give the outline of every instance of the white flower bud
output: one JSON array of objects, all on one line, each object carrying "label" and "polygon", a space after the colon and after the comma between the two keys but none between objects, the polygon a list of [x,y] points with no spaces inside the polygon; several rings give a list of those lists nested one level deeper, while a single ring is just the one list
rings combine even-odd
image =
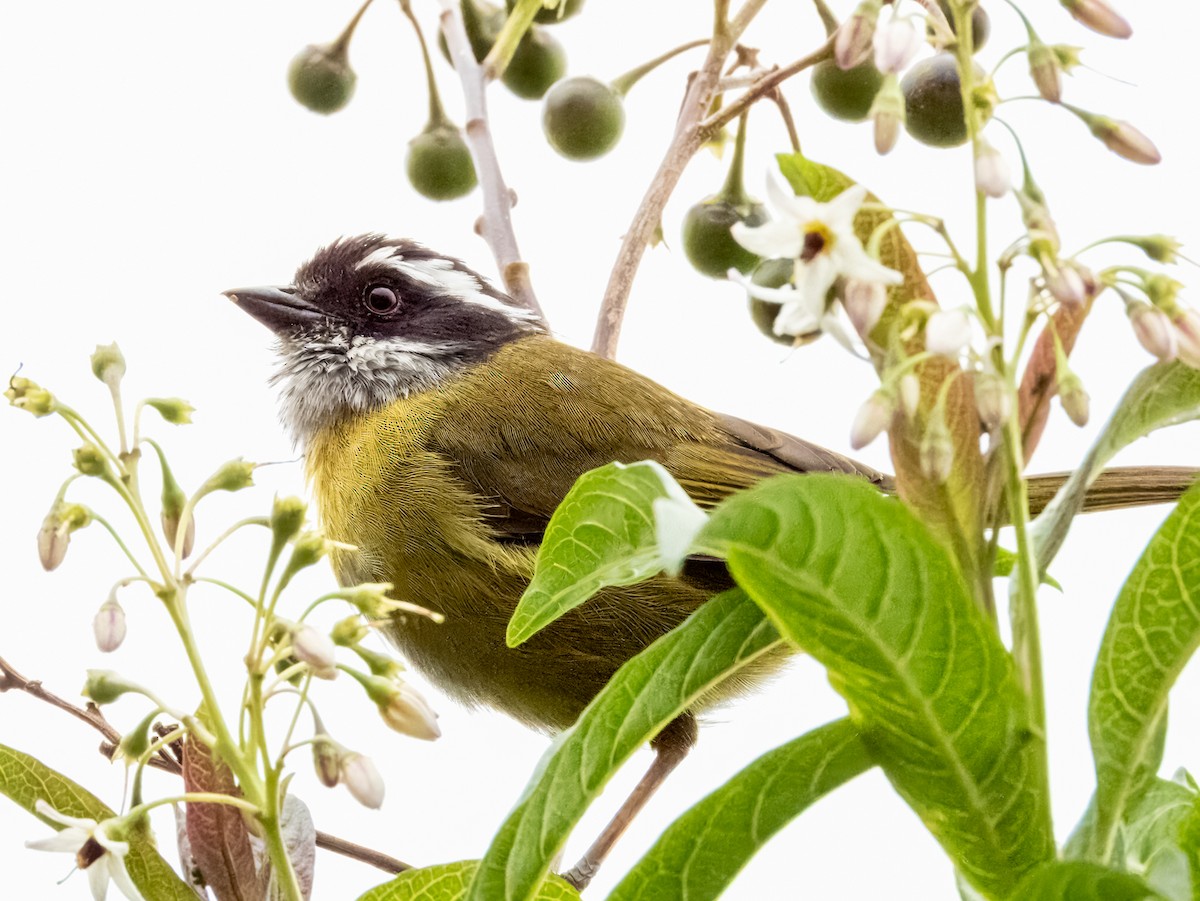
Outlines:
[{"label": "white flower bud", "polygon": [[45,571],[52,571],[62,563],[68,548],[71,533],[87,526],[92,522],[92,513],[88,508],[78,504],[66,504],[57,500],[43,521],[37,537],[39,559]]},{"label": "white flower bud", "polygon": [[341,757],[341,781],[360,804],[371,809],[379,809],[384,801],[385,787],[383,779],[377,768],[370,759],[356,752],[351,752]]},{"label": "white flower bud", "polygon": [[881,388],[874,392],[860,408],[852,425],[850,439],[851,446],[857,450],[873,442],[890,424],[895,408],[894,399]]},{"label": "white flower bud", "polygon": [[980,140],[974,164],[975,181],[977,189],[986,195],[995,198],[1004,198],[1012,189],[1012,179],[1009,167],[1003,156],[990,143]]},{"label": "white flower bud", "polygon": [[1086,426],[1090,412],[1090,399],[1079,378],[1075,373],[1068,371],[1059,378],[1058,390],[1060,402],[1064,410],[1073,423],[1080,427]]},{"label": "white flower bud", "polygon": [[1178,351],[1178,341],[1175,330],[1169,317],[1156,307],[1141,301],[1133,301],[1127,305],[1126,311],[1138,341],[1150,354],[1165,362],[1176,358]]},{"label": "white flower bud", "polygon": [[974,385],[974,395],[977,411],[981,421],[989,431],[995,431],[1011,417],[1013,409],[1012,395],[1003,379],[993,372],[985,371],[976,374]]},{"label": "white flower bud", "polygon": [[919,377],[914,372],[908,372],[899,379],[898,385],[901,407],[909,420],[914,420],[920,408],[921,392],[921,385]]},{"label": "white flower bud", "polygon": [[1180,307],[1178,312],[1172,319],[1176,332],[1178,358],[1186,365],[1193,368],[1200,369],[1200,316],[1195,309],[1187,307]]},{"label": "white flower bud", "polygon": [[1056,265],[1047,259],[1044,263],[1044,278],[1046,288],[1055,299],[1070,306],[1076,306],[1085,302],[1088,296],[1087,286],[1079,270],[1073,265],[1069,263],[1063,263]]},{"label": "white flower bud", "polygon": [[95,640],[98,648],[101,652],[110,653],[114,651],[123,643],[127,632],[125,612],[115,597],[110,597],[99,609],[93,620],[93,628]]},{"label": "white flower bud", "polygon": [[876,28],[873,36],[874,62],[880,72],[887,74],[899,74],[909,65],[924,43],[924,26],[918,26],[915,16],[898,16],[893,14],[886,23]]},{"label": "white flower bud", "polygon": [[382,677],[370,677],[363,682],[371,699],[375,701],[381,715],[389,727],[396,731],[424,740],[432,740],[440,737],[440,730],[437,724],[437,715],[417,691],[405,683],[397,683]]},{"label": "white flower bud", "polygon": [[886,75],[883,82],[872,103],[869,115],[873,124],[874,143],[877,154],[886,155],[894,148],[898,140],[901,128],[905,120],[905,102],[896,75]]},{"label": "white flower bud", "polygon": [[1111,37],[1125,39],[1131,37],[1132,29],[1128,22],[1103,0],[1059,0],[1074,18],[1086,27],[1100,34]]},{"label": "white flower bud", "polygon": [[871,53],[873,36],[880,5],[878,0],[863,0],[848,19],[839,28],[835,37],[834,54],[836,63],[842,70],[849,70],[866,60]]},{"label": "white flower bud", "polygon": [[328,635],[307,624],[300,624],[292,630],[293,654],[299,661],[307,665],[316,677],[331,680],[337,677],[336,658],[336,646]]},{"label": "white flower bud", "polygon": [[954,445],[942,410],[940,406],[935,408],[922,435],[919,450],[920,466],[926,477],[938,484],[944,483],[949,477],[952,471],[954,459]]},{"label": "white flower bud", "polygon": [[960,310],[938,311],[930,315],[925,324],[925,342],[927,351],[952,358],[957,358],[969,343],[971,338],[971,328],[970,319],[964,311]]}]

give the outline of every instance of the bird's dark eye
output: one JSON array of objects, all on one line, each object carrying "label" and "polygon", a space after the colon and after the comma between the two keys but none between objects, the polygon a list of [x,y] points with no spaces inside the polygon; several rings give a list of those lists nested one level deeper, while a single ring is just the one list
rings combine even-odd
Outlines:
[{"label": "bird's dark eye", "polygon": [[382,285],[374,285],[368,287],[364,293],[364,304],[372,312],[378,314],[386,314],[395,311],[400,305],[399,297],[392,288]]}]

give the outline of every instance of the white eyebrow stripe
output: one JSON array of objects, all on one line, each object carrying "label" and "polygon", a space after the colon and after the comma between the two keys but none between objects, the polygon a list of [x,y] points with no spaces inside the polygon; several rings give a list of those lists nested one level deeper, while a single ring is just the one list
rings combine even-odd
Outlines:
[{"label": "white eyebrow stripe", "polygon": [[395,254],[396,248],[386,247],[373,251],[356,264],[356,270],[369,265],[380,265],[414,281],[445,292],[465,302],[517,319],[532,319],[537,317],[533,312],[522,307],[507,303],[483,292],[481,280],[471,273],[458,268],[451,260],[440,258],[408,261]]},{"label": "white eyebrow stripe", "polygon": [[398,252],[399,248],[392,246],[386,246],[378,248],[360,260],[355,265],[355,269],[358,270],[371,265],[380,264],[390,265]]}]

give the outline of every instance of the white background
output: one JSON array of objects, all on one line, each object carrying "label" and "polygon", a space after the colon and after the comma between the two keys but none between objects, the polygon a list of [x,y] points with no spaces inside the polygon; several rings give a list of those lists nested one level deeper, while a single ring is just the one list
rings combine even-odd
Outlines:
[{"label": "white background", "polygon": [[[185,488],[234,455],[281,464],[260,470],[255,491],[206,501],[200,509],[200,544],[242,515],[267,511],[273,492],[303,492],[302,467],[275,421],[269,334],[220,296],[221,289],[285,281],[306,254],[338,235],[375,230],[411,236],[492,273],[489,253],[472,231],[480,196],[437,206],[413,194],[403,174],[405,144],[423,125],[426,102],[416,43],[393,3],[369,10],[351,56],[360,76],[357,95],[344,113],[324,119],[296,106],[283,87],[287,61],[305,43],[332,39],[353,10],[354,2],[62,3],[3,5],[0,261],[0,372],[22,369],[107,428],[106,395],[88,371],[93,345],[118,340],[129,359],[127,396],[180,395],[197,405],[196,426],[175,430],[147,416],[148,431],[165,442]],[[1083,69],[1067,83],[1068,99],[1134,121],[1157,141],[1166,162],[1148,170],[1108,154],[1071,116],[1028,101],[1003,108],[1004,117],[1021,129],[1069,250],[1114,233],[1164,231],[1195,249],[1197,177],[1191,91],[1199,12],[1190,4],[1126,4],[1137,34],[1131,43],[1095,38],[1049,2],[1035,19],[1047,41],[1085,44],[1089,64],[1138,88]],[[123,594],[131,632],[120,652],[104,657],[91,642],[90,618],[125,567],[100,528],[76,535],[63,568],[46,576],[35,558],[34,535],[68,466],[73,439],[61,422],[0,409],[0,654],[57,692],[74,697],[87,667],[110,667],[154,686],[182,709],[196,701],[157,602],[134,588]],[[463,711],[413,676],[442,714],[443,739],[425,745],[388,732],[348,679],[320,687],[316,698],[335,737],[373,757],[384,770],[389,792],[382,812],[365,812],[344,791],[319,788],[302,753],[293,789],[312,805],[319,827],[420,864],[479,857],[547,743],[495,713]],[[763,340],[749,323],[738,290],[694,276],[677,252],[663,246],[646,254],[621,345],[621,360],[708,406],[779,426],[838,449],[875,376],[827,340],[793,353]],[[562,339],[586,346],[616,244],[662,153],[693,54],[649,77],[629,96],[626,138],[613,154],[590,166],[561,161],[542,142],[538,105],[491,94],[501,163],[520,199],[515,222],[541,298]],[[934,842],[878,774],[869,774],[822,802],[765,847],[726,898],[953,898],[952,871]],[[1054,567],[1067,592],[1042,592],[1056,832],[1065,838],[1092,789],[1084,700],[1107,605],[1165,510],[1092,517],[1080,522]],[[709,714],[698,747],[620,844],[589,896],[601,897],[671,819],[762,751],[846,712],[814,663],[799,659],[787,676],[738,705]],[[965,247],[969,245],[970,151],[935,151],[906,140],[885,160],[874,156],[868,127],[834,124],[815,111],[803,76],[788,85],[807,153],[853,174],[894,205],[944,214]],[[575,73],[609,77],[709,28],[708,3],[592,1],[585,16],[558,28]],[[1033,469],[1064,469],[1077,461],[1132,374],[1147,363],[1115,298],[1106,294],[1089,321],[1074,362],[1093,398],[1093,423],[1078,431],[1056,410]],[[95,754],[97,736],[59,712],[13,692],[0,698],[0,741],[30,751],[120,807],[123,772]],[[46,828],[13,806],[0,806],[0,862],[7,897],[85,898],[87,889],[66,858],[25,851],[20,843]],[[229,596],[196,590],[193,615],[232,709],[247,619]],[[787,62],[816,46],[820,25],[804,4],[775,3],[746,36],[770,62]],[[1199,683],[1190,670],[1177,688],[1165,769],[1200,764]],[[724,163],[703,154],[689,168],[664,218],[667,245],[677,245],[681,213],[723,179]],[[315,898],[347,900],[384,877],[370,868],[321,852]],[[1136,445],[1119,462],[1198,463],[1200,432],[1192,425]],[[761,193],[770,153],[787,148],[777,116],[764,104],[753,116],[747,184]],[[567,848],[573,860],[650,760],[644,751],[618,777]],[[264,540],[251,536],[213,557],[211,574],[254,585]],[[992,3],[994,35],[981,57],[988,66],[1022,37],[1010,10]],[[993,203],[997,248],[1018,234],[1014,202]],[[1011,96],[1032,91],[1019,58],[1002,69],[1002,91]],[[113,498],[81,484],[73,495],[124,521]],[[967,302],[963,283],[946,274],[934,281],[946,306]],[[111,707],[112,722],[129,729],[145,709],[131,699]],[[462,116],[456,84],[438,62],[447,107]],[[882,441],[860,455],[875,466],[888,466]],[[315,595],[333,583],[322,567],[305,585]],[[1015,162],[1012,140],[995,127],[988,135]],[[163,850],[173,854],[169,818],[158,822]],[[436,4],[420,0],[417,10],[431,27]],[[174,791],[172,780],[155,776],[150,792]],[[1023,280],[1016,278],[1011,302],[1023,301]]]}]

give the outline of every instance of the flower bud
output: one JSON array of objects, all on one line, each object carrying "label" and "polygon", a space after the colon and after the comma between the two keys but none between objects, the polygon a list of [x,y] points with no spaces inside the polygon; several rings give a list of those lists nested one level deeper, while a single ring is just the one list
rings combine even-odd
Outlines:
[{"label": "flower bud", "polygon": [[898,391],[901,407],[909,420],[914,420],[920,408],[921,392],[921,386],[919,377],[914,372],[908,372],[898,380]]},{"label": "flower bud", "polygon": [[839,69],[849,70],[865,61],[872,52],[873,37],[880,8],[880,0],[862,0],[852,14],[839,28],[835,36],[834,57]]},{"label": "flower bud", "polygon": [[1133,301],[1127,304],[1126,311],[1138,341],[1152,355],[1165,362],[1175,359],[1178,352],[1178,343],[1175,330],[1168,315],[1156,307],[1141,301]]},{"label": "flower bud", "polygon": [[1183,287],[1182,283],[1170,277],[1160,273],[1151,273],[1144,276],[1142,283],[1142,287],[1152,303],[1173,317],[1179,307],[1177,299],[1179,292]]},{"label": "flower bud", "polygon": [[371,809],[381,808],[385,792],[385,785],[381,775],[370,759],[356,752],[351,752],[341,757],[341,780],[352,795],[360,804]]},{"label": "flower bud", "polygon": [[87,678],[82,694],[98,705],[104,705],[112,702],[122,695],[129,692],[143,692],[142,688],[114,671],[106,670],[88,669]]},{"label": "flower bud", "polygon": [[52,571],[60,565],[65,557],[72,532],[90,525],[93,516],[88,508],[78,504],[65,504],[60,501],[56,501],[50,512],[46,516],[38,533],[37,540],[39,559],[45,571]]},{"label": "flower bud", "polygon": [[886,155],[894,148],[898,140],[901,127],[905,120],[905,102],[896,75],[886,75],[883,82],[872,103],[869,115],[873,124],[875,150],[881,155]]},{"label": "flower bud", "polygon": [[975,374],[974,385],[974,395],[977,411],[981,421],[990,432],[998,429],[1011,417],[1013,409],[1012,395],[1003,379],[993,372],[983,371]]},{"label": "flower bud", "polygon": [[1069,370],[1059,376],[1058,383],[1059,399],[1064,410],[1073,423],[1080,427],[1086,426],[1089,418],[1090,399],[1079,378],[1074,372]]},{"label": "flower bud", "polygon": [[959,356],[969,343],[971,338],[971,328],[970,319],[964,311],[960,310],[939,311],[930,315],[925,325],[925,343],[927,351],[955,359]]},{"label": "flower bud", "polygon": [[1056,300],[1070,306],[1077,306],[1085,302],[1088,296],[1087,286],[1079,270],[1070,263],[1057,263],[1047,257],[1043,261],[1045,287]]},{"label": "flower bud", "polygon": [[95,616],[93,622],[94,637],[98,648],[101,652],[110,653],[116,650],[125,639],[127,630],[125,612],[114,596],[110,596],[101,606]]},{"label": "flower bud", "polygon": [[938,484],[944,483],[949,477],[952,471],[954,459],[954,445],[946,421],[943,408],[939,405],[935,408],[928,421],[918,449],[920,466],[926,477]]},{"label": "flower bud", "polygon": [[1132,29],[1128,22],[1103,0],[1060,0],[1060,2],[1075,19],[1086,27],[1100,34],[1111,37],[1125,39],[1131,37]]},{"label": "flower bud", "polygon": [[924,43],[924,28],[917,25],[916,18],[912,16],[900,16],[893,14],[886,23],[876,28],[872,38],[875,66],[883,74],[899,74],[909,65]]},{"label": "flower bud", "polygon": [[1003,156],[991,145],[981,139],[978,143],[974,164],[975,181],[977,189],[986,195],[995,198],[1004,198],[1012,189],[1012,179],[1009,167]]},{"label": "flower bud", "polygon": [[374,651],[361,645],[355,645],[352,649],[367,665],[372,674],[390,680],[395,680],[404,672],[404,668],[398,661],[386,655]]},{"label": "flower bud", "polygon": [[1081,65],[1081,53],[1083,48],[1078,46],[1062,44],[1055,44],[1050,47],[1056,58],[1059,66],[1062,71],[1069,73]]},{"label": "flower bud", "polygon": [[306,624],[300,624],[292,630],[292,647],[294,656],[301,662],[308,666],[314,675],[322,679],[331,680],[337,677],[336,646],[329,636]]},{"label": "flower bud", "polygon": [[887,288],[880,282],[850,278],[845,281],[842,294],[842,305],[858,334],[866,340],[879,321],[887,302]]},{"label": "flower bud", "polygon": [[1151,259],[1157,262],[1171,264],[1177,262],[1182,244],[1174,237],[1163,234],[1125,236],[1122,240],[1139,248]]},{"label": "flower bud", "polygon": [[118,752],[113,759],[120,757],[131,763],[139,760],[150,747],[150,732],[155,719],[159,715],[159,710],[154,710],[143,719],[134,729],[122,736],[118,746]]},{"label": "flower bud", "polygon": [[370,634],[370,630],[359,615],[351,615],[337,622],[331,631],[330,636],[335,645],[343,647],[353,647]]},{"label": "flower bud", "polygon": [[895,410],[895,402],[891,395],[883,389],[877,389],[860,408],[852,425],[850,439],[851,447],[857,450],[871,443],[889,426]]},{"label": "flower bud", "polygon": [[190,424],[192,420],[192,414],[196,409],[185,400],[178,398],[147,398],[144,403],[157,411],[165,421],[171,424]]},{"label": "flower bud", "polygon": [[118,386],[126,371],[126,365],[124,356],[115,342],[109,345],[98,345],[90,358],[92,370],[97,379],[114,389]]},{"label": "flower bud", "polygon": [[1161,154],[1151,140],[1129,123],[1094,114],[1083,114],[1082,117],[1089,127],[1093,135],[1103,142],[1111,151],[1132,162],[1144,165],[1153,165],[1161,162]]},{"label": "flower bud", "polygon": [[292,573],[315,564],[324,557],[328,550],[328,542],[320,531],[308,531],[299,535],[294,542],[292,554],[287,567],[287,571]]},{"label": "flower bud", "polygon": [[1179,307],[1177,313],[1171,318],[1176,330],[1178,357],[1184,364],[1192,368],[1200,369],[1200,316],[1195,309],[1187,307]]},{"label": "flower bud", "polygon": [[340,781],[342,762],[342,756],[336,744],[327,734],[321,733],[314,737],[312,745],[314,769],[319,780],[324,786],[331,788],[336,787]]},{"label": "flower bud", "polygon": [[253,472],[257,465],[246,461],[242,458],[237,458],[222,465],[204,484],[200,490],[200,494],[205,494],[219,490],[234,492],[253,485]]},{"label": "flower bud", "polygon": [[1028,45],[1027,52],[1031,76],[1040,95],[1049,102],[1057,104],[1061,102],[1062,92],[1061,70],[1058,57],[1054,50],[1039,39],[1034,38]]},{"label": "flower bud", "polygon": [[281,498],[276,496],[273,503],[270,524],[275,540],[282,543],[288,541],[298,533],[304,524],[306,513],[306,504],[300,497],[290,496]]},{"label": "flower bud", "polygon": [[107,459],[99,448],[89,443],[84,445],[73,452],[73,462],[76,469],[84,475],[99,477],[109,482],[113,479],[112,471]]},{"label": "flower bud", "polygon": [[9,386],[3,394],[15,408],[26,410],[38,418],[56,412],[58,405],[56,399],[50,392],[31,380],[20,377],[12,376],[9,382]]},{"label": "flower bud", "polygon": [[441,734],[436,722],[437,715],[417,691],[405,683],[398,683],[382,677],[372,676],[360,679],[372,701],[376,703],[380,713],[387,725],[394,730],[424,740],[434,740]]}]

